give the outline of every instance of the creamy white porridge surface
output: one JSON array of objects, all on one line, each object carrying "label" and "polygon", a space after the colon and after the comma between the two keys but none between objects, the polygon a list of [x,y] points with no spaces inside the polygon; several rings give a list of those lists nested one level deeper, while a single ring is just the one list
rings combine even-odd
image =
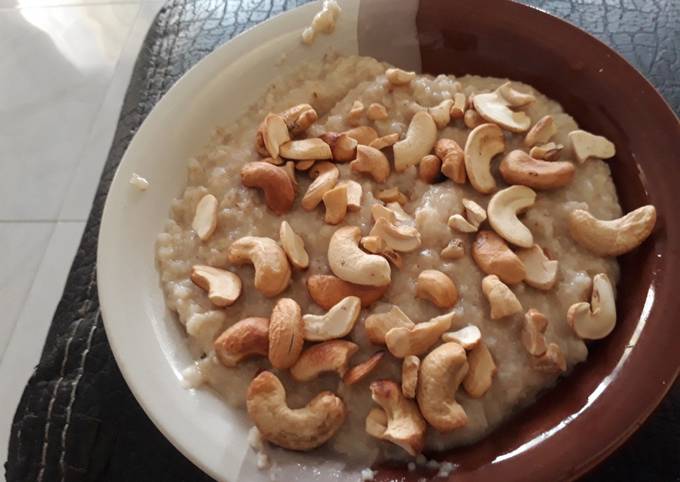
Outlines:
[{"label": "creamy white porridge surface", "polygon": [[[297,104],[308,103],[318,112],[319,120],[306,131],[305,137],[314,138],[325,132],[343,132],[355,126],[347,124],[347,116],[357,100],[367,107],[375,102],[384,105],[388,118],[373,121],[363,114],[356,123],[373,127],[381,137],[394,132],[403,137],[416,111],[435,106],[461,91],[467,95],[493,91],[507,80],[491,78],[420,75],[403,86],[392,85],[385,77],[387,65],[367,57],[337,57],[316,65],[309,64],[295,74],[275,82],[264,97],[232,126],[216,131],[213,142],[189,161],[187,187],[172,203],[170,217],[157,241],[156,257],[167,304],[186,329],[198,366],[191,370],[192,384],[208,383],[231,405],[244,408],[249,383],[260,369],[271,369],[285,385],[289,407],[302,407],[323,389],[341,396],[348,413],[339,430],[323,447],[357,463],[369,463],[379,457],[403,458],[408,455],[399,446],[368,436],[364,426],[369,409],[377,407],[368,388],[372,381],[386,379],[400,384],[402,361],[368,340],[364,328],[365,317],[396,305],[417,324],[451,311],[416,296],[416,280],[423,270],[436,269],[453,279],[459,293],[451,332],[470,324],[477,326],[497,368],[490,387],[480,398],[471,398],[462,387],[455,393],[467,416],[466,425],[444,434],[428,426],[425,438],[426,449],[435,450],[475,442],[555,382],[562,372],[537,370],[520,337],[527,309],[535,308],[549,320],[544,336],[547,343],[555,343],[566,360],[566,373],[588,356],[586,345],[567,323],[567,312],[574,303],[590,301],[593,276],[603,272],[615,286],[620,272],[615,258],[597,255],[575,243],[568,231],[568,215],[580,208],[603,220],[617,218],[622,214],[608,164],[596,158],[576,163],[568,134],[578,128],[574,120],[559,105],[527,85],[513,81],[513,89],[535,95],[535,101],[522,110],[535,122],[549,114],[558,128],[549,141],[565,146],[559,160],[574,160],[575,172],[572,182],[560,189],[537,191],[536,201],[520,218],[533,234],[533,241],[559,262],[556,283],[551,290],[539,290],[520,282],[509,286],[523,307],[519,314],[491,320],[489,303],[482,291],[483,273],[470,255],[476,234],[457,232],[446,223],[451,215],[464,213],[462,199],[471,199],[486,209],[492,194],[479,194],[469,183],[457,184],[448,179],[430,185],[419,179],[416,165],[399,174],[393,168],[386,182],[378,184],[370,176],[350,170],[350,163],[337,163],[341,180],[355,180],[364,188],[360,210],[348,213],[338,226],[325,223],[323,202],[311,212],[300,208],[300,201],[311,181],[305,172],[297,171],[298,192],[292,210],[279,215],[268,209],[261,190],[242,186],[240,171],[245,164],[263,159],[255,148],[256,130],[267,114],[281,112]],[[331,236],[342,226],[357,226],[366,237],[374,223],[370,210],[378,191],[397,186],[408,198],[402,209],[413,219],[403,221],[419,230],[422,242],[415,251],[401,253],[403,268],[391,267],[391,282],[384,296],[370,307],[362,309],[355,327],[346,338],[360,347],[348,364],[353,367],[381,349],[386,352],[374,371],[357,384],[345,385],[337,373],[325,373],[310,382],[294,382],[287,370],[273,370],[266,356],[255,356],[227,369],[214,357],[213,342],[226,328],[247,317],[269,318],[275,303],[281,298],[292,298],[300,305],[302,314],[322,314],[327,312],[311,300],[304,281],[313,274],[329,274],[328,247]],[[254,288],[254,270],[251,264],[236,265],[228,261],[228,247],[243,236],[260,236],[279,241],[279,229],[283,219],[303,238],[310,264],[306,270],[293,269],[289,287],[270,299]],[[229,307],[216,307],[206,292],[190,280],[193,265],[207,265],[235,272],[243,283],[239,299]],[[210,237],[202,241],[192,227],[197,205],[209,193],[217,199],[217,227]],[[451,121],[436,133],[438,138],[454,139],[462,148],[470,131],[461,119]],[[440,253],[453,238],[462,240],[465,256],[456,260],[443,258]],[[515,149],[529,150],[522,144],[526,133],[515,134],[504,130],[506,154]],[[505,154],[495,157],[492,168],[499,190],[507,186],[497,171],[498,160]],[[392,161],[391,147],[382,150]],[[491,230],[486,221],[480,229]]]}]

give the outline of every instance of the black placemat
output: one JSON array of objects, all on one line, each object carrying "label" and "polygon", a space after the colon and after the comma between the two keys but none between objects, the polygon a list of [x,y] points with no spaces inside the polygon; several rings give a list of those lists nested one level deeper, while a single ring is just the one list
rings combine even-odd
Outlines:
[{"label": "black placemat", "polygon": [[[160,433],[145,415],[126,386],[109,348],[99,312],[96,284],[96,243],[104,201],[115,170],[135,131],[166,90],[191,66],[219,45],[246,29],[280,12],[302,4],[308,0],[243,0],[239,1],[173,0],[160,11],[145,40],[127,92],[116,132],[84,234],[46,340],[40,361],[28,383],[16,412],[11,434],[6,474],[8,481],[96,480],[101,481],[177,480],[211,480],[180,454]],[[676,111],[680,112],[680,81],[676,74],[680,65],[680,3],[669,0],[535,0],[530,3],[579,25],[619,51],[657,86]],[[589,480],[638,481],[680,481],[680,384],[676,384],[672,392],[646,424],[617,452],[585,479]],[[646,396],[632,391],[630,396]]]}]

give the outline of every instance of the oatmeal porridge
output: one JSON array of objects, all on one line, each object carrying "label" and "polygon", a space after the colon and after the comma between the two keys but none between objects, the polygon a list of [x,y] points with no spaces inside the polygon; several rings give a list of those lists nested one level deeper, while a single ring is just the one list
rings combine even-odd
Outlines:
[{"label": "oatmeal porridge", "polygon": [[615,256],[635,248],[649,235],[655,219],[654,207],[646,206],[623,217],[606,159],[614,156],[614,146],[604,138],[582,131],[561,106],[526,84],[493,78],[416,75],[365,57],[331,57],[274,83],[265,96],[229,129],[217,129],[211,144],[189,161],[187,186],[171,207],[170,217],[157,241],[156,257],[167,306],[177,314],[197,361],[186,373],[189,385],[209,384],[230,405],[244,409],[266,440],[297,451],[322,446],[343,459],[367,464],[379,458],[402,458],[477,441],[588,357],[585,340],[604,338],[615,326],[614,288],[620,274]]}]

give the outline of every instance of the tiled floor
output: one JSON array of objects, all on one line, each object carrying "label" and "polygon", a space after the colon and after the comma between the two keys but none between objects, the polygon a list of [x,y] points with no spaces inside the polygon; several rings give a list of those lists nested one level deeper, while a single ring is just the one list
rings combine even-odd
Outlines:
[{"label": "tiled floor", "polygon": [[52,315],[60,298],[68,272],[79,242],[114,131],[124,94],[140,47],[149,26],[162,4],[161,0],[0,0],[0,157],[0,305],[4,309],[0,321],[0,468],[5,463],[10,425],[22,389],[38,359]]}]

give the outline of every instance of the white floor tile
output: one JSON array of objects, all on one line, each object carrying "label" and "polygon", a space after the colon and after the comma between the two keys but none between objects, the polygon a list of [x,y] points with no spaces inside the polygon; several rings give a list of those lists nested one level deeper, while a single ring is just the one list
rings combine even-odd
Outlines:
[{"label": "white floor tile", "polygon": [[15,410],[26,383],[39,359],[46,334],[50,325],[56,306],[59,300],[85,225],[82,221],[71,223],[57,223],[48,245],[43,259],[24,305],[4,356],[0,362],[0,437],[0,468],[4,465],[7,455],[9,433]]},{"label": "white floor tile", "polygon": [[54,228],[54,223],[0,223],[0,253],[7,253],[0,256],[0,304],[3,312],[0,318],[0,363],[2,362],[6,348],[22,309],[25,304],[35,276]]},{"label": "white floor tile", "polygon": [[0,158],[5,160],[0,165],[0,220],[56,220],[69,183],[106,93],[121,51],[139,9],[136,3],[45,8],[26,8],[14,10],[0,10],[0,125]]},{"label": "white floor tile", "polygon": [[127,41],[120,55],[120,59],[98,115],[79,161],[62,206],[59,219],[64,220],[86,220],[97,188],[102,169],[107,157],[116,128],[122,104],[130,79],[134,65],[147,32],[150,26],[163,3],[157,1],[142,4]]}]

